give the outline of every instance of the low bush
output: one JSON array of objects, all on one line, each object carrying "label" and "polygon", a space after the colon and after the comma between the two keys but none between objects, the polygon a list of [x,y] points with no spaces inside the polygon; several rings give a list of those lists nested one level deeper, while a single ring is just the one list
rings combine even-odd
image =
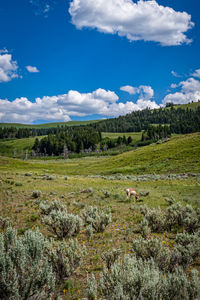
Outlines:
[{"label": "low bush", "polygon": [[199,229],[200,227],[200,214],[199,209],[195,210],[191,205],[182,206],[181,203],[177,203],[168,207],[165,211],[158,208],[149,209],[145,207],[141,208],[141,212],[145,217],[147,220],[152,231],[155,232],[171,231],[184,230],[189,233],[193,233]]},{"label": "low bush", "polygon": [[175,240],[175,248],[176,250],[179,254],[179,264],[186,268],[187,267],[191,265],[194,261],[194,259],[200,255],[200,231],[199,231],[194,234],[182,233],[178,233]]},{"label": "low bush", "polygon": [[104,211],[105,210],[98,210],[98,208],[97,207],[89,206],[87,210],[85,208],[82,212],[84,220],[85,220],[86,226],[90,225],[92,228],[94,233],[95,232],[103,232],[107,226],[107,225],[111,223],[111,212],[109,208]]},{"label": "low bush", "polygon": [[104,262],[108,270],[109,269],[110,269],[113,264],[117,261],[121,253],[121,251],[117,249],[113,249],[110,251],[106,251],[102,253],[102,259]]},{"label": "low bush", "polygon": [[23,236],[18,237],[15,229],[8,227],[5,234],[0,234],[0,299],[5,300],[11,299],[16,300],[56,299],[55,285],[62,284],[62,280],[69,278],[80,265],[82,257],[85,252],[85,247],[81,248],[77,241],[78,240],[71,240],[67,243],[64,241],[60,242],[47,240],[37,228],[35,231],[30,230],[26,231]]},{"label": "low bush", "polygon": [[11,222],[9,218],[5,217],[7,218],[4,218],[0,216],[0,227],[1,229],[5,229],[10,226],[11,226]]},{"label": "low bush", "polygon": [[151,231],[149,225],[149,224],[146,218],[142,218],[144,219],[140,222],[139,226],[140,228],[140,230],[142,237],[146,239],[149,235]]},{"label": "low bush", "polygon": [[36,190],[32,192],[32,197],[35,198],[39,198],[42,194],[42,192],[40,190]]},{"label": "low bush", "polygon": [[47,199],[46,201],[44,201],[40,203],[40,207],[42,214],[49,215],[53,210],[58,211],[58,210],[63,211],[65,210],[65,208],[59,201],[55,200],[51,202],[50,203]]},{"label": "low bush", "polygon": [[53,270],[56,275],[57,281],[63,280],[70,277],[79,266],[80,266],[82,258],[85,253],[85,247],[81,247],[76,239],[72,239],[67,244],[65,240],[59,243],[52,242],[51,248],[49,250],[49,259],[51,262],[53,266]]},{"label": "low bush", "polygon": [[[125,300],[140,299],[160,299],[164,300],[175,299],[198,299],[200,295],[200,282],[197,271],[192,271],[190,281],[184,272],[181,268],[177,268],[173,273],[165,273],[159,269],[152,259],[143,261],[142,259],[138,259],[127,254],[120,262],[115,262],[110,269],[105,268],[101,274],[98,284],[98,290],[100,295],[102,295],[103,299],[112,300],[121,299]],[[94,299],[97,295],[96,289],[97,283],[93,275],[92,280],[88,280],[88,292],[93,295],[93,298],[88,299]]]},{"label": "low bush", "polygon": [[24,237],[17,237],[17,231],[9,226],[4,235],[0,233],[0,294],[2,300],[13,299],[17,300],[21,299],[25,300],[30,299],[47,299],[55,287],[55,275],[53,274],[52,265],[50,264],[46,255],[46,250],[47,242],[42,234],[37,230],[34,232],[30,230],[25,232]]},{"label": "low bush", "polygon": [[44,217],[42,220],[48,227],[50,232],[51,232],[59,239],[68,238],[77,234],[80,232],[82,225],[82,219],[78,216],[71,214],[67,213],[67,211],[55,210],[53,210],[49,215]]}]

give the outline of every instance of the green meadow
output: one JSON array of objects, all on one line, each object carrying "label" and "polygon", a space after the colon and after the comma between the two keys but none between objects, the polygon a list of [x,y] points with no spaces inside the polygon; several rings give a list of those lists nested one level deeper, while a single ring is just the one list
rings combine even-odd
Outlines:
[{"label": "green meadow", "polygon": [[[164,211],[169,205],[166,199],[172,199],[175,203],[179,202],[183,205],[190,204],[195,208],[200,207],[200,133],[193,134],[173,136],[169,141],[161,144],[153,144],[114,156],[102,157],[87,157],[75,159],[43,160],[23,160],[0,156],[0,209],[2,217],[8,217],[21,236],[28,228],[34,230],[37,226],[45,236],[52,237],[47,228],[41,221],[41,213],[39,205],[42,200],[58,200],[67,207],[68,212],[81,215],[83,207],[94,206],[101,209],[110,208],[112,215],[112,221],[103,233],[94,233],[91,239],[87,236],[85,228],[77,235],[78,242],[87,249],[87,253],[84,257],[81,265],[72,276],[56,288],[61,298],[75,300],[86,298],[86,275],[92,273],[98,278],[100,273],[103,269],[102,253],[115,248],[121,250],[121,255],[130,253],[132,246],[132,240],[140,236],[139,225],[143,216],[135,209],[141,205],[149,207],[161,207]],[[137,203],[133,198],[127,201],[125,189],[129,187],[135,188],[140,195],[147,193],[147,196],[140,196]],[[6,143],[22,143],[21,148],[30,147],[34,139],[24,139],[22,140],[9,141]],[[165,241],[170,244],[175,239],[175,234],[171,232],[165,232]],[[33,196],[34,190],[39,190],[41,194],[36,200]],[[193,267],[200,271],[200,261],[196,260]],[[158,233],[152,233],[150,237],[164,237]],[[155,174],[166,174],[162,177],[155,179]],[[114,133],[106,135],[110,137],[115,137]],[[132,135],[137,139],[140,133]],[[19,148],[19,144],[13,144],[13,147]],[[145,178],[144,174],[149,174],[149,178]],[[181,177],[170,174],[182,174]],[[52,180],[47,180],[48,176]]]},{"label": "green meadow", "polygon": [[75,121],[61,122],[47,123],[36,125],[25,124],[17,123],[0,123],[0,127],[8,127],[25,128],[33,128],[37,129],[48,128],[56,128],[58,126],[74,126],[87,125],[89,124],[98,122],[100,120],[89,120],[87,121]]}]

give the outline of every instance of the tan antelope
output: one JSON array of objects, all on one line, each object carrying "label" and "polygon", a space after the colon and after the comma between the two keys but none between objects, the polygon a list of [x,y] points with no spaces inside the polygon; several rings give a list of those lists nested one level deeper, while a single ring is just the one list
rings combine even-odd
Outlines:
[{"label": "tan antelope", "polygon": [[131,195],[135,196],[135,200],[138,201],[136,200],[140,197],[139,196],[136,191],[136,190],[132,188],[128,188],[127,190],[126,188],[127,199],[129,199]]}]

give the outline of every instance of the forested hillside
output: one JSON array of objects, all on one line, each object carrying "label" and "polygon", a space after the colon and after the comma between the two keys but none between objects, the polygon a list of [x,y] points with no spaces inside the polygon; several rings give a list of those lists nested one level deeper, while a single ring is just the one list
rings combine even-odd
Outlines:
[{"label": "forested hillside", "polygon": [[103,120],[99,122],[89,125],[97,130],[103,132],[139,132],[142,130],[147,130],[150,124],[166,124],[170,125],[170,129],[171,133],[189,133],[196,132],[200,131],[200,106],[194,109],[185,109],[180,107],[176,109],[173,105],[169,108],[162,108],[153,110],[147,109],[140,111],[133,112],[124,116],[119,116],[121,117],[111,119]]}]

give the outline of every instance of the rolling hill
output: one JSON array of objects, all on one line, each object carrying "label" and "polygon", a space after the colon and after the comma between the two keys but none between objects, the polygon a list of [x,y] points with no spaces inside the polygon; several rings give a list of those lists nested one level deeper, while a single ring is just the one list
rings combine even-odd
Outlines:
[{"label": "rolling hill", "polygon": [[200,172],[200,133],[189,134],[174,136],[170,141],[160,144],[154,144],[140,148],[112,157],[88,157],[80,159],[43,161],[39,160],[35,161],[22,161],[15,159],[1,157],[0,162],[0,170],[6,170],[7,168],[18,171],[21,170],[31,170],[34,172],[43,172],[46,168],[52,173],[60,174],[83,175],[107,175],[119,173],[126,174],[150,174],[157,173],[159,174],[174,173]]}]

